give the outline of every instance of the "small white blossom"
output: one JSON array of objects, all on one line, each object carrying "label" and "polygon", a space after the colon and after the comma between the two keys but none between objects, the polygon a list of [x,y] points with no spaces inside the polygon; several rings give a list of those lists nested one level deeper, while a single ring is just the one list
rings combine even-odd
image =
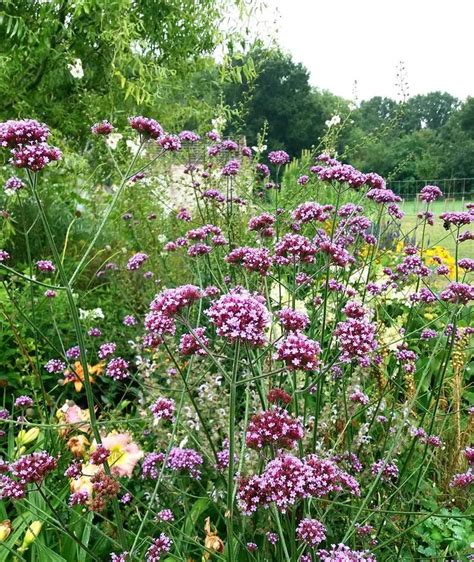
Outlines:
[{"label": "small white blossom", "polygon": [[74,59],[72,64],[68,64],[68,68],[72,76],[77,79],[82,79],[84,76],[84,72],[81,59],[77,58],[75,59]]}]

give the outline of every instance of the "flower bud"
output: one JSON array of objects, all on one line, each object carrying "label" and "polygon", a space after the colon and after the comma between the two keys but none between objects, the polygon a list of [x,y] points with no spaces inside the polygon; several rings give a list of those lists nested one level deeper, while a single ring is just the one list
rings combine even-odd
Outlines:
[{"label": "flower bud", "polygon": [[17,435],[16,440],[18,447],[24,446],[35,441],[38,437],[40,433],[40,429],[36,427],[28,430],[20,430]]},{"label": "flower bud", "polygon": [[12,531],[12,528],[11,521],[7,519],[7,520],[2,521],[0,524],[0,543],[6,541]]},{"label": "flower bud", "polygon": [[18,552],[23,552],[27,550],[31,544],[35,541],[39,534],[41,530],[42,526],[42,521],[35,521],[30,524],[27,530],[23,539],[22,544],[18,550]]}]

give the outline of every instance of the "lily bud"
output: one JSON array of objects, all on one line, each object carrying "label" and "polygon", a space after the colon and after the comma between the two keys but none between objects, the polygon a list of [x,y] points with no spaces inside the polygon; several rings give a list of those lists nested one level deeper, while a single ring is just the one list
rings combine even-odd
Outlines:
[{"label": "lily bud", "polygon": [[0,542],[3,542],[7,540],[12,531],[12,528],[11,521],[7,519],[7,520],[2,521],[0,524]]},{"label": "lily bud", "polygon": [[41,530],[43,522],[39,521],[35,521],[30,524],[27,530],[23,539],[22,544],[18,550],[19,553],[26,551],[29,547],[37,538]]}]

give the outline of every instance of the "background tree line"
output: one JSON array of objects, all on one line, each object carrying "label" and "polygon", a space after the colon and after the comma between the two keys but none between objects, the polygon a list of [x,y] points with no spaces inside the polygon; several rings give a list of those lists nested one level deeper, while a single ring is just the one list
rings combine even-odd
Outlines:
[{"label": "background tree line", "polygon": [[[127,116],[135,113],[153,115],[170,131],[188,128],[205,131],[217,115],[226,116],[228,135],[245,135],[249,145],[254,145],[265,128],[268,148],[285,150],[297,158],[303,149],[317,148],[328,135],[328,123],[334,115],[340,116],[340,123],[331,126],[333,147],[342,158],[363,170],[375,170],[391,180],[415,180],[474,177],[474,97],[461,101],[444,91],[414,96],[401,103],[381,96],[362,101],[354,108],[348,100],[311,86],[307,69],[277,48],[267,49],[222,24],[229,4],[222,0],[67,0],[4,0],[0,7],[0,120],[21,117],[35,117],[48,123],[62,143],[72,152],[85,154],[90,141],[89,126],[97,120],[107,118],[120,127],[125,126]],[[214,54],[218,47],[224,54],[217,63]],[[243,2],[236,0],[232,6],[242,10]]]}]

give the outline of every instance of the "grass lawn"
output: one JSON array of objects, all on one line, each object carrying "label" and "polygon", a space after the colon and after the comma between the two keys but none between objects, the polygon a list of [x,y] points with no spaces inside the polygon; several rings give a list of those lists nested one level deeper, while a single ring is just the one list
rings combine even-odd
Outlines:
[{"label": "grass lawn", "polygon": [[[459,211],[466,210],[466,205],[469,201],[457,201],[449,199],[432,203],[429,207],[435,216],[435,226],[426,226],[424,247],[442,246],[446,248],[454,256],[455,248],[454,228],[448,231],[443,228],[442,222],[439,218],[440,214],[446,211]],[[414,201],[407,201],[400,205],[405,214],[402,224],[402,228],[403,234],[413,237],[415,234],[417,243],[421,243],[422,233],[422,227],[415,228],[417,220],[416,214],[424,209],[422,202]],[[465,257],[474,258],[474,244],[471,240],[459,244],[459,258]],[[461,231],[469,230],[469,226],[464,226]]]}]

